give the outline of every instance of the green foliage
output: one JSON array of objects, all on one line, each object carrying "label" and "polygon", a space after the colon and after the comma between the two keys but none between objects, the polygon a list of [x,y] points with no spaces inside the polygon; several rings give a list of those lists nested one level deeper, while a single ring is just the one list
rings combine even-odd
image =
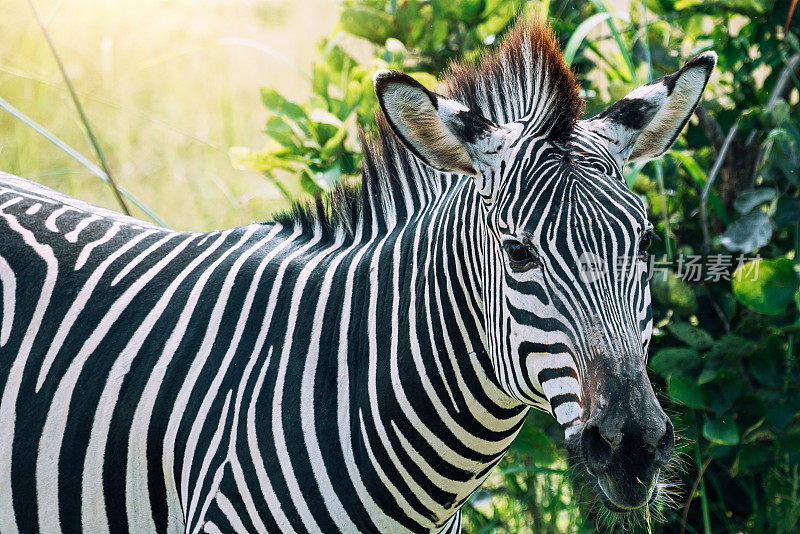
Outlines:
[{"label": "green foliage", "polygon": [[[305,193],[313,195],[326,191],[336,182],[358,174],[360,167],[360,145],[355,141],[357,127],[371,128],[376,104],[372,87],[372,72],[381,67],[402,69],[430,87],[435,83],[435,74],[439,74],[451,59],[477,52],[485,42],[491,42],[511,24],[517,14],[510,3],[484,0],[432,2],[392,1],[350,1],[345,3],[340,18],[340,31],[320,44],[320,59],[313,65],[311,81],[312,96],[302,104],[292,102],[272,89],[262,89],[262,100],[270,114],[263,133],[270,139],[264,149],[255,151],[242,147],[231,148],[230,155],[235,166],[264,173],[291,200],[291,195],[276,173],[276,169],[287,171]],[[373,62],[362,67],[340,44],[346,36],[363,38],[373,44]]]},{"label": "green foliage", "polygon": [[[379,68],[395,68],[410,74],[424,85],[434,87],[437,78],[452,60],[472,57],[503,34],[534,3],[518,4],[502,0],[440,0],[435,2],[416,0],[348,0],[344,5],[340,18],[338,31],[319,45],[320,56],[313,66],[311,76],[312,95],[307,102],[295,103],[271,89],[262,89],[262,100],[269,113],[264,132],[268,139],[265,147],[259,150],[233,146],[229,154],[235,167],[263,173],[290,200],[294,199],[291,192],[299,189],[311,195],[326,192],[333,183],[359,175],[361,156],[357,133],[358,127],[369,129],[374,125],[375,100],[372,85],[372,73]],[[555,31],[570,32],[583,11],[568,6],[569,2],[562,0],[551,4],[562,13],[561,24],[554,24]],[[372,60],[366,65],[360,65],[342,42],[355,37],[365,40],[372,45]],[[576,42],[575,52],[584,45]]]},{"label": "green foliage", "polygon": [[410,56],[418,70],[436,73],[441,72],[449,61],[467,56],[477,51],[485,44],[489,44],[506,29],[515,16],[517,10],[514,3],[500,0],[449,0],[432,2],[420,0],[378,0],[374,1],[347,0],[341,15],[341,25],[344,31],[366,39],[378,47],[385,47],[387,39],[395,39],[411,52]]},{"label": "green foliage", "polygon": [[[638,84],[677,70],[689,55],[713,48],[720,60],[698,114],[664,160],[626,169],[626,180],[643,199],[663,241],[650,252],[673,260],[668,271],[652,279],[654,330],[649,368],[653,384],[676,427],[679,453],[688,460],[685,472],[677,474],[686,492],[674,496],[679,510],[659,509],[661,519],[649,525],[653,532],[741,532],[795,532],[800,516],[800,366],[797,362],[800,294],[797,264],[800,245],[800,79],[786,67],[800,63],[796,21],[784,32],[790,0],[649,0],[631,3],[629,15],[611,12],[600,0],[525,2],[522,8],[549,17],[587,94],[588,113],[597,113]],[[375,68],[386,66],[410,71],[429,87],[451,59],[472,56],[504,32],[515,19],[514,3],[497,0],[346,0],[337,35],[322,43],[312,77],[313,95],[308,102],[295,103],[268,89],[262,95],[270,114],[264,131],[270,140],[265,151],[232,150],[236,164],[272,174],[276,168],[291,171],[306,192],[317,193],[358,171],[359,149],[353,138],[356,124],[370,129],[375,108],[370,75]],[[582,483],[567,476],[562,432],[549,414],[532,413],[505,459],[463,509],[467,532],[577,532],[604,529],[605,522],[585,502]],[[355,36],[372,44],[373,60],[362,66],[346,50],[345,41]],[[688,280],[681,256],[706,253],[703,278]],[[733,253],[745,255],[709,277],[714,260]],[[725,147],[726,133],[738,129]]]},{"label": "green foliage", "polygon": [[[742,266],[734,276],[732,286],[734,294],[739,301],[752,310],[765,314],[775,315],[784,313],[786,306],[793,301],[800,285],[794,263],[791,259],[783,257],[773,261],[769,260],[752,261]],[[758,278],[748,277],[742,274],[745,270],[758,268]]]},{"label": "green foliage", "polygon": [[362,66],[338,44],[339,40],[336,36],[321,43],[321,59],[314,64],[311,79],[312,97],[302,104],[292,102],[271,88],[262,88],[262,100],[269,113],[263,133],[269,138],[266,147],[258,152],[242,147],[235,147],[230,150],[230,156],[235,166],[264,173],[290,198],[288,191],[280,182],[274,170],[281,169],[296,177],[302,190],[312,195],[326,191],[334,184],[346,177],[358,174],[360,167],[360,148],[353,138],[357,124],[368,125],[372,120],[374,101],[370,69]]}]

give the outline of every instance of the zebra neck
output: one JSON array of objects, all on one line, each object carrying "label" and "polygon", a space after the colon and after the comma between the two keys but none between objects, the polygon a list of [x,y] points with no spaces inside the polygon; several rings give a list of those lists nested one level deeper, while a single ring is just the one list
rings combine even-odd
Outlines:
[{"label": "zebra neck", "polygon": [[410,529],[441,527],[479,485],[506,451],[528,411],[496,387],[492,367],[485,350],[481,289],[481,224],[471,187],[462,187],[443,195],[416,217],[386,233],[376,242],[374,251],[359,258],[354,278],[362,280],[358,316],[341,319],[349,324],[347,340],[359,350],[346,352],[352,388],[358,388],[358,400],[351,405],[349,414],[358,460],[367,468],[360,471],[378,505],[394,517],[405,517]]}]

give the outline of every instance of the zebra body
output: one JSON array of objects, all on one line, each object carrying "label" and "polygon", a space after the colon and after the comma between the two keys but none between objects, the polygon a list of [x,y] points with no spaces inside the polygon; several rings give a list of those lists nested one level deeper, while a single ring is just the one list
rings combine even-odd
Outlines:
[{"label": "zebra body", "polygon": [[[362,187],[339,186],[326,198],[265,223],[209,233],[170,231],[78,201],[19,178],[0,173],[0,388],[0,532],[459,532],[461,506],[506,452],[531,406],[550,411],[563,427],[569,452],[600,499],[613,511],[629,512],[652,504],[673,444],[672,427],[656,400],[643,366],[652,327],[643,246],[651,230],[642,201],[623,184],[621,169],[625,161],[659,156],[675,139],[696,106],[715,61],[713,53],[697,56],[676,73],[639,88],[595,118],[578,122],[582,107],[576,84],[550,31],[538,22],[523,22],[476,65],[454,66],[443,84],[453,99],[434,93],[402,73],[379,70],[374,79],[383,114],[374,142],[365,142]],[[615,266],[620,258],[631,260],[586,279],[580,268],[586,258]]]},{"label": "zebra body", "polygon": [[[2,376],[4,383],[2,427],[25,430],[3,436],[3,458],[11,458],[14,470],[3,470],[1,531],[201,531],[312,531],[439,530],[483,479],[511,442],[527,410],[505,396],[489,378],[491,366],[476,343],[453,325],[434,324],[442,317],[428,271],[442,268],[442,253],[418,246],[414,263],[400,243],[427,242],[425,227],[454,224],[471,183],[438,200],[452,209],[421,210],[412,221],[374,236],[332,236],[325,240],[278,223],[256,224],[221,232],[170,232],[78,203],[62,204],[53,191],[4,174],[0,182],[3,275]],[[395,501],[408,503],[419,512],[404,523],[390,516]],[[465,331],[476,331],[475,300],[458,312]],[[399,312],[410,308],[419,321],[400,332]],[[37,503],[35,514],[13,514],[13,510],[30,509],[22,503]],[[358,342],[366,329],[370,342]]]}]

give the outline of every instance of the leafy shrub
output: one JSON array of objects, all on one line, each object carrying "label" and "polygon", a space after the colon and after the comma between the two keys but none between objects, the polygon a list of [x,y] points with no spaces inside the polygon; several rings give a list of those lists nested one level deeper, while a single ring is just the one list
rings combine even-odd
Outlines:
[{"label": "leafy shrub", "polygon": [[[269,140],[261,151],[238,146],[231,149],[230,155],[235,167],[262,172],[291,201],[295,188],[284,184],[276,169],[288,171],[290,182],[296,179],[301,190],[312,195],[326,191],[335,182],[357,176],[360,171],[360,146],[356,139],[357,124],[368,129],[373,125],[376,106],[372,85],[372,73],[379,68],[401,69],[427,85],[433,85],[436,77],[452,59],[472,56],[501,35],[521,13],[512,3],[501,0],[383,1],[350,0],[344,4],[338,31],[320,44],[320,58],[313,65],[311,77],[312,94],[309,100],[300,104],[292,102],[269,87],[262,89],[262,101],[270,113],[264,131]],[[346,36],[364,38],[373,45],[373,61],[362,67],[340,43]],[[578,18],[580,11],[567,9],[568,1],[557,2],[567,18]],[[563,23],[555,28],[568,31],[572,26]]]}]

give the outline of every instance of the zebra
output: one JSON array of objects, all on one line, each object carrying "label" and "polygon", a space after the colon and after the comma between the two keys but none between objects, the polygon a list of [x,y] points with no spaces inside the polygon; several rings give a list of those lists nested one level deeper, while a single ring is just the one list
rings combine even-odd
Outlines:
[{"label": "zebra", "polygon": [[462,506],[505,454],[532,407],[550,412],[564,429],[566,449],[591,488],[609,510],[624,513],[651,505],[659,494],[660,472],[673,453],[674,432],[651,387],[644,365],[652,329],[646,258],[653,230],[641,199],[626,187],[621,170],[627,161],[655,158],[667,151],[694,111],[717,60],[713,52],[701,53],[674,73],[640,87],[593,118],[581,119],[584,100],[547,24],[532,19],[519,22],[500,43],[473,62],[450,66],[437,93],[397,71],[379,70],[373,77],[380,108],[375,135],[362,137],[364,158],[361,186],[343,185],[268,222],[213,232],[176,232],[82,202],[11,174],[0,175],[0,388],[0,532],[460,532]]}]

